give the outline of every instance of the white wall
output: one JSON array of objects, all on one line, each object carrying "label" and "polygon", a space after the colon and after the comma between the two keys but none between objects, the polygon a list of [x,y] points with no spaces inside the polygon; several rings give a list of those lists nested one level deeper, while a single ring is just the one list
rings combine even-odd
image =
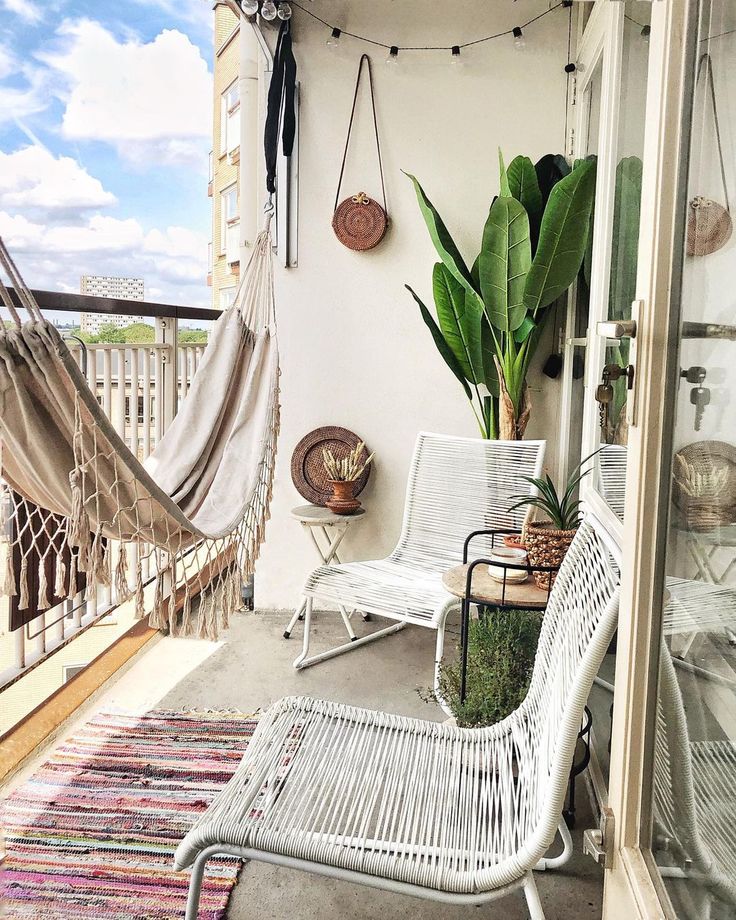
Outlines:
[{"label": "white wall", "polygon": [[[559,9],[526,30],[526,51],[515,51],[510,35],[466,52],[464,68],[451,67],[449,53],[402,54],[397,68],[384,65],[385,53],[345,37],[335,52],[325,46],[328,30],[294,10],[295,50],[301,84],[299,239],[298,268],[278,270],[276,283],[282,368],[282,428],[271,518],[255,579],[258,608],[293,607],[303,581],[316,562],[314,550],[288,511],[302,502],[290,479],[290,457],[300,437],[319,425],[338,424],[356,431],[376,453],[375,468],[362,498],[368,514],[355,524],[345,544],[345,558],[370,558],[389,552],[398,534],[408,465],[417,432],[423,429],[465,435],[478,433],[462,390],[439,357],[404,284],[409,283],[431,304],[431,272],[435,257],[410,184],[401,169],[417,174],[469,260],[477,254],[482,228],[492,196],[498,192],[497,148],[500,144],[508,161],[519,152],[536,157],[563,150],[567,13]],[[330,221],[358,61],[366,49],[372,56],[391,226],[383,244],[367,254],[351,253],[334,238]],[[513,27],[547,8],[547,0],[482,3],[466,8],[424,0],[355,2],[316,0],[309,8],[335,25],[397,44],[452,44]],[[342,195],[379,191],[366,95],[360,111]],[[556,437],[558,384],[537,373],[532,381],[533,414],[528,436]],[[540,363],[550,349],[540,348]]]}]

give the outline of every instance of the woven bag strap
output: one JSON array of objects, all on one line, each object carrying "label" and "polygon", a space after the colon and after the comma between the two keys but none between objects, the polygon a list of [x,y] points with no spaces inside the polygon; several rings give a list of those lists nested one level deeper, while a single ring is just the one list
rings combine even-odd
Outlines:
[{"label": "woven bag strap", "polygon": [[[696,80],[696,88],[703,73],[708,88],[713,111],[713,118],[719,161],[726,210],[730,212],[726,175],[716,97],[711,54],[704,52],[699,59]],[[704,108],[707,102],[704,98]]]},{"label": "woven bag strap", "polygon": [[387,211],[385,186],[378,127],[377,120],[371,62],[370,57],[366,54],[362,54],[359,64],[351,112],[336,194],[335,202],[333,210],[336,210],[340,199],[340,194],[354,121],[364,62],[367,68],[377,154],[381,183],[384,211]]}]

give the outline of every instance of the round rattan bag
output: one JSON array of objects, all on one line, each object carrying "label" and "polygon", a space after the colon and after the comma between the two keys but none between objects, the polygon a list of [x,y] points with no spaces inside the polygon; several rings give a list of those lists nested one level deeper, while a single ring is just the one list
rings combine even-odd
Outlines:
[{"label": "round rattan bag", "polygon": [[384,208],[374,200],[369,198],[363,191],[357,195],[347,198],[340,203],[334,213],[332,223],[335,234],[343,245],[355,251],[364,251],[374,248],[384,237],[388,224],[388,219]]},{"label": "round rattan bag", "polygon": [[698,532],[707,532],[736,522],[736,447],[723,441],[702,441],[693,443],[683,448],[675,454],[673,468],[673,502],[682,515],[682,523],[687,529]]},{"label": "round rattan bag", "polygon": [[[383,172],[370,58],[364,53],[360,60],[347,135],[333,211],[332,226],[339,241],[348,248],[355,251],[367,251],[378,245],[385,235],[388,225],[385,185]],[[376,153],[380,176],[383,205],[362,191],[341,201],[340,196],[355,115],[361,79],[364,69],[367,74],[369,87],[376,147]]]}]

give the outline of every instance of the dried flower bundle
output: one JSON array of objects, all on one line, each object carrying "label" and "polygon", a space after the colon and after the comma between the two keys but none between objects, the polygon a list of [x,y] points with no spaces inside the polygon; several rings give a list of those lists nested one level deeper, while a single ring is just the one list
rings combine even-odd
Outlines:
[{"label": "dried flower bundle", "polygon": [[330,479],[334,481],[355,481],[360,477],[373,458],[373,453],[363,462],[361,458],[366,445],[361,441],[356,446],[345,458],[337,459],[330,449],[323,449],[323,460],[325,469]]}]

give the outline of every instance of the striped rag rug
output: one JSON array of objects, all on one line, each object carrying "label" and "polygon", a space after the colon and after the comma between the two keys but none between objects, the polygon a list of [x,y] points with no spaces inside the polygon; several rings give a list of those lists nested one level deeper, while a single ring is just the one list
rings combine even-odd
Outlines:
[{"label": "striped rag rug", "polygon": [[[0,917],[40,920],[182,920],[190,873],[173,871],[173,854],[180,840],[234,773],[257,723],[254,718],[240,715],[153,711],[143,715],[99,714],[56,750],[47,762],[0,806],[0,826],[4,830],[7,856],[0,870]],[[202,892],[199,920],[218,920],[226,915],[228,899],[237,880],[239,861],[232,859],[214,859],[209,861]]]}]

